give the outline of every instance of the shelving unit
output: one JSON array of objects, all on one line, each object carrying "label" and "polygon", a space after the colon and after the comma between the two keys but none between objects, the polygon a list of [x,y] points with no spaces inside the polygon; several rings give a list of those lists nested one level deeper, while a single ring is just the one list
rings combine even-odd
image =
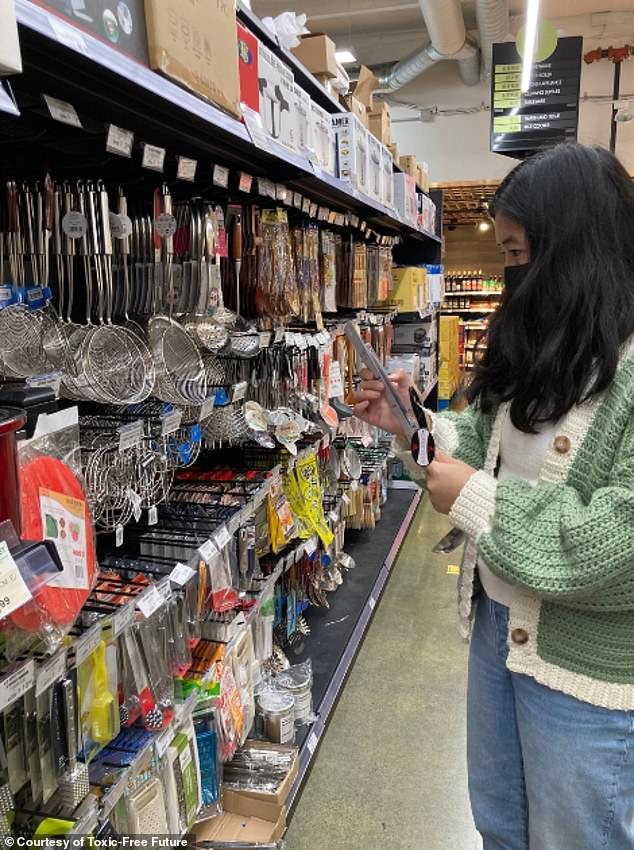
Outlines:
[{"label": "shelving unit", "polygon": [[502,294],[503,290],[462,290],[458,291],[450,291],[446,292],[446,297],[461,296],[496,296]]},{"label": "shelving unit", "polygon": [[497,308],[483,308],[479,309],[475,308],[455,309],[451,309],[441,308],[441,314],[469,314],[467,313],[483,314],[494,313]]}]

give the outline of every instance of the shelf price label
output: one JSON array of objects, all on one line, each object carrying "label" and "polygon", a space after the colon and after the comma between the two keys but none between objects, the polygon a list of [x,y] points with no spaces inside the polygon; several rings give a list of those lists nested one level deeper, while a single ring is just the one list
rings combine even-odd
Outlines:
[{"label": "shelf price label", "polygon": [[15,702],[26,694],[35,685],[35,660],[31,660],[0,681],[0,711],[4,711]]},{"label": "shelf price label", "polygon": [[213,172],[213,184],[222,188],[227,188],[229,180],[229,169],[225,167],[218,165],[214,165]]},{"label": "shelf price label", "polygon": [[106,150],[110,153],[122,156],[129,159],[132,155],[134,140],[134,133],[130,131],[117,127],[116,125],[110,124],[109,126],[106,144]]},{"label": "shelf price label", "polygon": [[79,128],[82,128],[82,124],[75,108],[72,104],[53,97],[48,95],[42,95],[45,101],[51,117],[58,122]]},{"label": "shelf price label", "polygon": [[239,182],[239,191],[249,194],[251,192],[253,181],[253,177],[247,173],[241,171]]},{"label": "shelf price label", "polygon": [[166,154],[165,149],[145,143],[143,147],[142,167],[147,169],[156,171],[162,173],[164,169],[164,165]]},{"label": "shelf price label", "polygon": [[194,182],[196,176],[197,164],[197,160],[196,160],[180,156],[178,157],[177,174],[177,179],[190,182]]}]

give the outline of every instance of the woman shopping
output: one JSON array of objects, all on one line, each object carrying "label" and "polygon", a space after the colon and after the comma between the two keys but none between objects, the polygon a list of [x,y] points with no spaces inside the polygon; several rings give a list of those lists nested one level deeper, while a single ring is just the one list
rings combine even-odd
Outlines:
[{"label": "woman shopping", "polygon": [[[469,787],[474,819],[486,850],[632,850],[634,846],[634,186],[624,167],[605,149],[564,144],[522,163],[500,185],[492,205],[497,240],[505,255],[505,292],[489,327],[487,348],[477,365],[467,395],[470,405],[463,413],[427,414],[438,452],[425,477],[432,505],[468,535],[457,600],[463,634],[470,639],[467,733]],[[356,399],[355,413],[366,421],[399,434],[381,385],[367,370]],[[401,372],[392,376],[405,403],[409,405],[408,378]],[[421,475],[403,441],[396,439],[412,474]]]}]

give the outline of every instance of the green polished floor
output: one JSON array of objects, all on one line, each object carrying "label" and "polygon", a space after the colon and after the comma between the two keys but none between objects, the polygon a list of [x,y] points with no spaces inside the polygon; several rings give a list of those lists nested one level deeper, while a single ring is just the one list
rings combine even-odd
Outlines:
[{"label": "green polished floor", "polygon": [[481,846],[470,815],[466,783],[464,716],[467,648],[456,632],[456,575],[447,572],[458,556],[434,556],[430,549],[449,528],[447,521],[434,513],[425,497],[413,522],[358,657],[338,703],[294,813],[287,836],[287,850],[380,850],[475,850]]}]

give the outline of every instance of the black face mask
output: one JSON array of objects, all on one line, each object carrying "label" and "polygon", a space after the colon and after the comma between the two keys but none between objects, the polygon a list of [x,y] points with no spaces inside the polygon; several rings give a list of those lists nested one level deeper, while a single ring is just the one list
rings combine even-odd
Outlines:
[{"label": "black face mask", "polygon": [[526,277],[529,269],[529,263],[524,264],[504,267],[504,281],[506,290],[511,294],[522,284]]}]

